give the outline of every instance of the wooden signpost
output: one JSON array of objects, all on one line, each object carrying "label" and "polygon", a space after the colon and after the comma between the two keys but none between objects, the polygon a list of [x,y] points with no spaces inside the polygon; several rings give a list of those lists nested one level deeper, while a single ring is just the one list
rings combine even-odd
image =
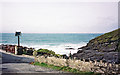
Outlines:
[{"label": "wooden signpost", "polygon": [[16,31],[15,36],[18,36],[18,48],[20,45],[20,40],[19,36],[21,35],[21,32],[17,32]]}]

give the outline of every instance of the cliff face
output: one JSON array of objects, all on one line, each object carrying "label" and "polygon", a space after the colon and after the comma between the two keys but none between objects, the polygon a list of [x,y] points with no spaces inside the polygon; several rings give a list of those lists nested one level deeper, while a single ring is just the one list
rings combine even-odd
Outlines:
[{"label": "cliff face", "polygon": [[119,50],[118,47],[120,47],[120,40],[119,42],[120,38],[119,36],[120,36],[119,30],[120,32],[120,28],[118,29],[108,33],[106,33],[91,40],[90,39],[89,43],[85,46],[80,49],[87,50],[95,50],[99,52],[113,52],[114,50],[114,52]]},{"label": "cliff face", "polygon": [[120,55],[119,52],[120,54],[120,35],[119,31],[120,33],[120,28],[118,29],[108,33],[106,33],[91,40],[87,43],[87,45],[77,49],[82,49],[77,52],[78,53],[73,54],[73,57],[77,57],[78,59],[82,59],[82,58],[86,59],[97,60],[104,60],[108,62],[108,61],[111,62],[115,62],[119,63],[118,54]]}]

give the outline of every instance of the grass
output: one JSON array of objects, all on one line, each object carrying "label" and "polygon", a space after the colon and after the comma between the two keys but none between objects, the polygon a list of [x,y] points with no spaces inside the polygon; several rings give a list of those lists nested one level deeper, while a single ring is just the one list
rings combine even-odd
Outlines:
[{"label": "grass", "polygon": [[[120,34],[119,31],[120,33],[120,28],[119,28],[115,30],[104,34],[93,39],[89,41],[88,46],[89,46],[93,47],[98,45],[99,47],[97,49],[99,49],[100,51],[101,47],[102,46],[99,46],[99,44],[103,44],[102,47],[107,48],[112,48],[113,46],[111,45],[114,45],[110,43],[114,42],[112,43],[117,44],[118,49],[117,47],[116,50],[118,52],[120,52],[120,36],[119,38]],[[105,43],[108,43],[107,47],[106,45],[105,47]],[[93,45],[91,45],[92,42]]]},{"label": "grass", "polygon": [[51,68],[55,70],[59,70],[67,72],[80,74],[85,75],[100,75],[100,74],[92,72],[83,72],[76,69],[71,68],[66,66],[59,66],[49,65],[45,63],[43,63],[35,62],[31,64],[36,65],[44,67]]},{"label": "grass", "polygon": [[38,54],[40,51],[40,53],[44,53],[53,55],[54,56],[60,57],[63,56],[59,54],[55,54],[55,52],[51,50],[45,49],[41,49],[37,50]]},{"label": "grass", "polygon": [[51,54],[53,54],[54,56],[55,52],[54,51],[46,49],[41,49],[37,50],[37,52],[41,52]]},{"label": "grass", "polygon": [[120,34],[118,34],[118,31],[120,31],[120,28],[111,32],[106,33],[102,35],[95,38],[94,38],[93,42],[94,41],[98,43],[99,41],[99,43],[104,42],[114,41],[118,40],[119,37],[118,37]]}]

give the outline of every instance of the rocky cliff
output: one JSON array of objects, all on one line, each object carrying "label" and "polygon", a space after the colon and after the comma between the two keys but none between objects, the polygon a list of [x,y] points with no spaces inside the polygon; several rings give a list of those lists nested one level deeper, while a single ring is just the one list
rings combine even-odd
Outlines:
[{"label": "rocky cliff", "polygon": [[120,35],[119,31],[120,33],[120,28],[118,29],[108,33],[106,33],[93,39],[88,42],[86,46],[79,48],[77,49],[80,49],[77,53],[73,54],[73,56],[79,58],[79,59],[82,58],[89,59],[87,58],[91,59],[102,60],[113,62],[118,62],[118,52],[120,52]]},{"label": "rocky cliff", "polygon": [[98,50],[98,52],[105,52],[118,51],[118,47],[120,47],[120,45],[119,44],[120,42],[118,43],[118,39],[119,41],[120,39],[119,35],[120,37],[120,33],[117,32],[120,31],[120,28],[118,29],[108,33],[106,33],[91,40],[90,39],[89,43],[85,46],[80,49],[89,50]]}]

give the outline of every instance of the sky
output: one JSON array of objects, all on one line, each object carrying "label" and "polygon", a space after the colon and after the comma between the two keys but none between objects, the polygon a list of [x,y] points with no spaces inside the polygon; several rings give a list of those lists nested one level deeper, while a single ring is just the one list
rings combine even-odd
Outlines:
[{"label": "sky", "polygon": [[10,0],[5,0],[2,2],[0,2],[0,25],[1,25],[0,29],[0,33],[13,33],[18,30],[19,30],[23,33],[105,33],[114,30],[118,28],[118,4],[117,0],[111,1],[113,0],[106,0],[106,2],[102,1],[94,0],[90,2],[86,0],[81,2],[77,0],[68,0],[70,1],[64,0],[59,1],[53,0],[49,0],[41,1],[41,2],[37,0]]}]

